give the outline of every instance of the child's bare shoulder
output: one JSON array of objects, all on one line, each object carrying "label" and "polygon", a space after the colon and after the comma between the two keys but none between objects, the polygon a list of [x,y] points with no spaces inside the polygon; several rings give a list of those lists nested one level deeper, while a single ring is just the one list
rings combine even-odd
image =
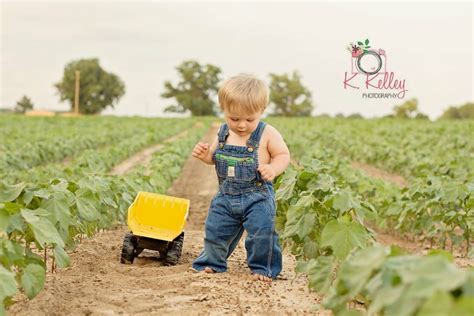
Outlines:
[{"label": "child's bare shoulder", "polygon": [[274,127],[268,124],[267,125],[262,136],[262,140],[266,150],[267,150],[271,157],[284,153],[289,153],[289,149],[285,142],[283,137],[279,131]]},{"label": "child's bare shoulder", "polygon": [[267,123],[266,122],[266,126],[262,134],[262,138],[264,138],[264,140],[268,141],[268,140],[277,138],[278,139],[282,138],[282,136],[280,132],[274,127],[271,125]]},{"label": "child's bare shoulder", "polygon": [[261,142],[261,146],[271,153],[271,152],[275,150],[275,147],[281,147],[284,142],[283,138],[279,131],[274,127],[271,125],[267,123],[265,128],[262,134]]}]

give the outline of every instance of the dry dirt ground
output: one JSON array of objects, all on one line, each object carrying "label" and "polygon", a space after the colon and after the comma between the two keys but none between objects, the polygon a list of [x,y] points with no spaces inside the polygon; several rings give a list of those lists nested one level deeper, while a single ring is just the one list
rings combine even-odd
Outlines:
[{"label": "dry dirt ground", "polygon": [[[281,276],[270,284],[259,281],[252,281],[246,262],[246,257],[243,239],[228,261],[228,272],[217,274],[196,273],[189,270],[192,260],[197,257],[203,244],[203,230],[209,204],[218,187],[217,180],[213,167],[190,157],[185,164],[182,174],[173,184],[166,194],[191,199],[190,211],[185,231],[183,254],[177,266],[163,266],[156,258],[157,253],[145,250],[135,261],[133,265],[119,264],[119,258],[123,237],[127,230],[126,226],[100,233],[91,239],[83,241],[70,255],[72,263],[70,267],[53,274],[48,273],[45,288],[37,297],[30,301],[23,297],[9,309],[9,315],[104,315],[127,314],[154,315],[170,314],[179,315],[263,314],[268,315],[307,314],[330,315],[329,311],[317,310],[321,297],[308,290],[306,276],[294,274],[295,261],[292,255],[285,254],[283,258],[284,267]],[[202,141],[210,142],[212,136],[217,133],[218,125],[213,125]],[[138,161],[143,162],[143,153]]]}]

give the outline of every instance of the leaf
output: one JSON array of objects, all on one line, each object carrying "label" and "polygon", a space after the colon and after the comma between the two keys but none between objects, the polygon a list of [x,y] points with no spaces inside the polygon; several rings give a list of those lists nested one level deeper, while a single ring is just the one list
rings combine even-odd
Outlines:
[{"label": "leaf", "polygon": [[51,195],[51,192],[49,190],[45,189],[39,189],[39,190],[32,192],[35,194],[33,195],[42,199],[49,199]]},{"label": "leaf", "polygon": [[286,200],[290,199],[293,195],[293,191],[297,180],[297,176],[296,178],[297,173],[295,169],[290,168],[284,174],[282,179],[282,183],[276,192],[275,200]]},{"label": "leaf", "polygon": [[339,216],[343,215],[343,214],[352,209],[361,209],[361,205],[360,205],[359,201],[353,198],[352,193],[349,189],[344,189],[337,193],[334,197],[333,204],[333,208],[339,211]]},{"label": "leaf", "polygon": [[34,195],[34,191],[29,190],[25,190],[25,192],[23,196],[23,202],[24,202],[26,206],[33,200]]},{"label": "leaf", "polygon": [[465,296],[460,298],[455,302],[455,303],[449,315],[464,316],[470,316],[474,315],[474,299],[470,296]]},{"label": "leaf", "polygon": [[468,270],[468,275],[467,280],[463,286],[462,290],[463,290],[464,295],[474,297],[474,270],[472,269],[470,270]]},{"label": "leaf", "polygon": [[321,247],[331,247],[336,257],[342,260],[349,254],[351,250],[357,247],[362,248],[366,245],[370,237],[367,232],[364,226],[354,222],[344,222],[341,220],[331,220],[324,228],[321,235]]},{"label": "leaf", "polygon": [[367,38],[365,41],[365,45],[368,45],[369,44],[369,40]]},{"label": "leaf", "polygon": [[35,253],[28,249],[25,251],[25,255],[24,259],[25,265],[28,264],[38,264],[46,268],[46,265],[44,261],[43,262],[44,258],[43,257]]},{"label": "leaf", "polygon": [[8,202],[4,204],[4,209],[11,215],[13,215],[20,212],[21,210],[21,205],[14,202]]},{"label": "leaf", "polygon": [[348,287],[354,290],[354,294],[363,288],[363,286],[366,282],[372,276],[374,272],[380,269],[385,260],[387,255],[387,251],[384,247],[378,246],[371,246],[357,251],[342,264],[340,272],[340,276]]},{"label": "leaf", "polygon": [[311,259],[308,261],[302,261],[298,260],[295,268],[295,272],[300,273],[308,273],[308,272],[312,263],[314,266],[315,264],[316,259]]},{"label": "leaf", "polygon": [[86,193],[84,189],[79,189],[76,193],[76,205],[78,209],[79,215],[86,221],[90,222],[95,221],[99,219],[99,214],[96,210],[95,202],[92,194],[87,194],[88,189]]},{"label": "leaf", "polygon": [[464,284],[468,278],[468,275],[466,270],[457,269],[454,263],[450,262],[442,255],[435,256],[433,255],[420,258],[415,266],[405,270],[400,270],[400,274],[404,282],[410,283],[410,285],[407,289],[406,293],[412,298],[428,298],[432,296],[437,289],[448,291],[454,290]]},{"label": "leaf", "polygon": [[[335,308],[339,308],[346,305],[347,302],[353,299],[363,291],[366,287],[371,288],[378,294],[378,286],[379,282],[374,282],[372,276],[380,269],[384,262],[387,254],[385,247],[373,246],[355,252],[343,262],[337,273],[337,278],[328,297],[325,302],[325,307]],[[369,286],[370,282],[373,285]]]},{"label": "leaf", "polygon": [[54,225],[58,222],[60,223],[62,227],[68,227],[72,222],[72,216],[69,210],[69,203],[65,195],[61,193],[56,193],[48,200],[44,200],[40,207],[51,213]]},{"label": "leaf", "polygon": [[101,198],[101,201],[105,204],[114,208],[117,208],[118,206],[116,202],[110,197],[104,197],[106,198]]},{"label": "leaf", "polygon": [[16,200],[26,186],[26,183],[19,183],[15,185],[5,185],[1,187],[0,188],[0,202],[10,202]]},{"label": "leaf", "polygon": [[446,202],[457,203],[455,202],[461,199],[465,199],[467,196],[467,187],[463,184],[456,182],[451,182],[449,183],[445,183],[441,191],[440,189],[437,195],[440,199],[441,199]]},{"label": "leaf", "polygon": [[442,291],[438,291],[429,299],[428,299],[417,314],[417,316],[422,316],[443,315],[449,315],[453,304],[453,300],[451,296],[447,293]]},{"label": "leaf", "polygon": [[365,219],[371,220],[375,222],[377,213],[375,209],[372,205],[367,202],[361,202],[360,204],[360,208],[358,207],[354,208],[358,221],[359,221],[362,225]]},{"label": "leaf", "polygon": [[53,250],[54,255],[56,262],[60,268],[65,268],[69,266],[70,264],[70,259],[69,257],[63,248],[56,246]]},{"label": "leaf", "polygon": [[0,238],[0,265],[7,267],[14,265],[22,265],[24,260],[24,248],[16,242],[11,240]]},{"label": "leaf", "polygon": [[311,231],[314,225],[315,221],[315,214],[313,213],[307,213],[302,218],[302,222],[299,227],[299,230],[297,234],[300,238],[300,239],[304,239]]},{"label": "leaf", "polygon": [[391,305],[399,299],[403,293],[405,289],[404,287],[399,285],[394,287],[388,286],[382,287],[377,289],[377,290],[373,295],[372,301],[370,305],[368,310],[368,314],[373,315],[379,312],[386,307]]},{"label": "leaf", "polygon": [[10,217],[7,211],[3,209],[0,209],[0,232],[5,232],[5,231],[8,226],[10,222]]},{"label": "leaf", "polygon": [[365,45],[361,42],[359,41],[358,41],[357,44],[361,46]]},{"label": "leaf", "polygon": [[34,210],[22,209],[21,214],[25,220],[30,226],[36,239],[41,246],[45,248],[45,245],[54,244],[61,247],[64,247],[64,241],[63,241],[54,225],[45,217],[38,215],[38,210]]},{"label": "leaf", "polygon": [[453,254],[447,251],[440,249],[433,249],[428,252],[428,256],[441,256],[445,257],[448,261],[453,262],[454,262],[454,258]]},{"label": "leaf", "polygon": [[291,205],[288,210],[286,216],[287,220],[282,238],[289,238],[296,235],[303,239],[306,235],[310,233],[315,222],[315,214],[306,210],[313,204],[314,198],[312,195],[304,195],[299,199],[295,205]]},{"label": "leaf", "polygon": [[311,161],[308,167],[311,172],[315,174],[318,174],[323,173],[324,170],[326,170],[325,164],[320,160],[316,159],[311,159]]},{"label": "leaf", "polygon": [[301,216],[291,218],[291,221],[287,221],[284,232],[281,238],[289,238],[293,236],[298,236],[301,240],[310,232],[314,223],[314,214],[306,214]]},{"label": "leaf", "polygon": [[322,293],[326,293],[329,289],[333,278],[332,271],[336,264],[336,262],[332,256],[320,256],[316,259],[311,259],[310,261],[304,262],[299,261],[297,265],[296,272],[303,272],[307,274],[309,278],[309,287],[317,291]]},{"label": "leaf", "polygon": [[41,265],[35,264],[29,264],[23,269],[21,277],[21,283],[27,297],[31,299],[35,297],[44,287],[45,275],[45,269]]},{"label": "leaf", "polygon": [[315,179],[313,179],[308,183],[307,188],[308,190],[312,191],[316,190],[320,190],[324,192],[327,192],[331,190],[333,186],[335,181],[333,177],[325,173],[320,175]]},{"label": "leaf", "polygon": [[1,265],[0,266],[0,304],[7,297],[13,296],[17,291],[16,283],[15,278],[15,274],[11,272],[6,269]]},{"label": "leaf", "polygon": [[303,252],[305,257],[308,258],[314,258],[318,256],[319,246],[318,242],[314,241],[309,238],[306,238],[303,245]]}]

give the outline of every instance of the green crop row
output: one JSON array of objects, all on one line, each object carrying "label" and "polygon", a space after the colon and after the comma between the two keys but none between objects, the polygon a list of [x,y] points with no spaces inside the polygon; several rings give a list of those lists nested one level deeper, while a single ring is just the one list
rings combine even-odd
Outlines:
[{"label": "green crop row", "polygon": [[[360,194],[364,201],[370,202],[377,210],[377,215],[374,219],[381,228],[391,228],[402,234],[420,235],[422,240],[430,239],[432,245],[441,244],[445,248],[448,240],[451,245],[465,248],[464,255],[469,255],[474,227],[474,178],[472,169],[474,141],[465,134],[474,126],[469,122],[452,125],[415,122],[422,125],[418,129],[414,122],[386,120],[363,121],[341,120],[301,119],[289,120],[273,119],[270,121],[280,128],[289,146],[293,159],[316,158],[331,166],[333,175],[346,180],[351,190]],[[371,179],[351,167],[351,161],[356,160],[376,163],[370,159],[361,159],[363,155],[367,157],[377,157],[383,152],[396,153],[393,157],[377,160],[377,165],[383,167],[383,163],[387,163],[386,169],[399,165],[414,164],[407,166],[409,181],[408,187],[401,188],[377,179]],[[445,151],[434,145],[439,135],[439,144],[447,143],[451,134],[455,140],[450,146],[452,157],[447,159]],[[429,127],[436,132],[427,137],[422,136]],[[381,136],[387,139],[382,145],[376,145]],[[423,154],[431,150],[432,154],[430,158]],[[419,148],[420,158],[416,159],[417,152],[414,148]],[[400,140],[398,146],[393,135]],[[405,153],[408,158],[400,158]],[[361,135],[366,132],[364,140]]]},{"label": "green crop row", "polygon": [[[390,315],[471,315],[474,311],[474,269],[458,269],[454,264],[450,255],[440,251],[434,251],[427,256],[407,255],[396,247],[385,248],[375,242],[374,233],[363,223],[378,216],[376,209],[355,191],[351,189],[352,178],[344,178],[341,174],[348,164],[327,164],[318,159],[303,159],[296,169],[292,167],[276,180],[277,218],[277,226],[284,244],[289,247],[298,260],[297,271],[308,274],[310,288],[326,295],[322,304],[324,308],[330,309],[337,315],[385,314]],[[361,303],[357,309],[350,309],[349,304]]]},{"label": "green crop row", "polygon": [[207,131],[207,125],[193,128],[193,132],[184,137],[176,139],[174,143],[166,143],[153,157],[144,175],[144,167],[138,167],[125,176],[107,176],[103,168],[93,169],[86,167],[84,173],[77,169],[71,174],[62,173],[63,178],[52,178],[42,183],[20,183],[13,185],[2,184],[0,188],[0,264],[0,314],[5,312],[4,307],[13,303],[12,297],[20,289],[30,298],[35,296],[43,289],[46,269],[45,259],[37,253],[44,250],[51,251],[58,267],[65,267],[70,263],[66,251],[74,247],[82,235],[90,236],[101,229],[106,229],[125,220],[127,209],[138,191],[164,192],[178,175],[184,162],[196,141]]},{"label": "green crop row", "polygon": [[[288,144],[293,158],[299,162],[298,167],[292,167],[276,181],[277,195],[277,226],[284,244],[288,245],[298,260],[297,271],[308,274],[310,288],[326,295],[322,305],[338,315],[380,314],[385,315],[470,315],[474,313],[474,270],[456,268],[449,253],[434,250],[427,256],[405,254],[397,247],[385,248],[375,242],[374,233],[365,223],[372,222],[391,227],[401,232],[442,234],[449,233],[453,242],[456,238],[456,228],[461,230],[467,247],[470,243],[470,237],[473,227],[473,200],[471,159],[473,143],[465,134],[473,128],[471,124],[418,126],[412,123],[382,120],[366,121],[312,119],[284,119],[271,118],[270,123],[278,127]],[[350,165],[353,160],[369,163],[393,171],[399,171],[409,179],[409,186],[405,189],[377,179],[370,178]],[[449,144],[452,156],[446,154],[439,144]],[[428,127],[436,132],[426,135]],[[452,134],[456,140],[450,143]]]},{"label": "green crop row", "polygon": [[[122,139],[102,148],[85,150],[71,159],[66,163],[52,163],[40,166],[34,167],[29,170],[24,170],[20,171],[12,170],[5,175],[5,180],[11,183],[23,181],[34,182],[43,182],[53,177],[67,179],[74,176],[101,173],[105,174],[108,170],[134,153],[152,144],[157,143],[170,136],[170,131],[177,133],[181,131],[191,130],[193,125],[195,125],[196,120],[184,120],[165,131],[160,131],[148,130],[130,137]],[[157,128],[161,125],[157,124]]]},{"label": "green crop row", "polygon": [[121,142],[133,139],[136,143],[135,148],[139,145],[143,146],[160,141],[186,128],[190,128],[195,120],[189,119],[157,119],[135,118],[99,117],[75,118],[49,118],[6,116],[0,115],[0,132],[2,136],[0,143],[0,174],[7,178],[18,177],[30,173],[32,168],[37,166],[41,169],[48,168],[48,164],[56,162],[59,166],[64,159],[74,157],[86,151],[94,151],[113,146]]},{"label": "green crop row", "polygon": [[362,120],[304,118],[287,119],[273,118],[268,121],[277,126],[292,145],[292,153],[297,156],[302,156],[307,150],[311,150],[314,142],[331,149],[340,156],[349,158],[353,160],[366,163],[403,175],[409,179],[415,178],[424,178],[428,176],[445,176],[461,181],[474,178],[474,122],[470,121],[454,122],[437,122],[410,120],[386,120],[382,119]]}]

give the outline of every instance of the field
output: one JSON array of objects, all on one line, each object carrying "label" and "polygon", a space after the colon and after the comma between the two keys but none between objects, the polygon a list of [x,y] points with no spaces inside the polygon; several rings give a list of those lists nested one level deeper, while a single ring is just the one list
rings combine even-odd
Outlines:
[{"label": "field", "polygon": [[[280,130],[290,149],[293,164],[274,183],[277,193],[277,227],[285,249],[283,274],[270,285],[252,282],[246,265],[243,239],[229,261],[229,273],[214,275],[195,274],[189,271],[190,263],[201,251],[207,207],[219,187],[213,168],[189,156],[197,141],[209,141],[217,132],[220,120],[215,118],[163,119],[104,117],[48,118],[0,115],[0,301],[0,314],[37,314],[173,313],[180,314],[264,313],[293,314],[311,313],[343,315],[348,310],[354,314],[425,315],[467,315],[474,313],[473,229],[474,221],[474,121],[438,122],[387,119],[367,120],[316,118],[270,118],[264,120]],[[182,258],[176,267],[163,266],[154,252],[145,250],[132,266],[119,263],[121,244],[127,229],[124,223],[127,209],[138,191],[158,192],[191,199]]]}]

